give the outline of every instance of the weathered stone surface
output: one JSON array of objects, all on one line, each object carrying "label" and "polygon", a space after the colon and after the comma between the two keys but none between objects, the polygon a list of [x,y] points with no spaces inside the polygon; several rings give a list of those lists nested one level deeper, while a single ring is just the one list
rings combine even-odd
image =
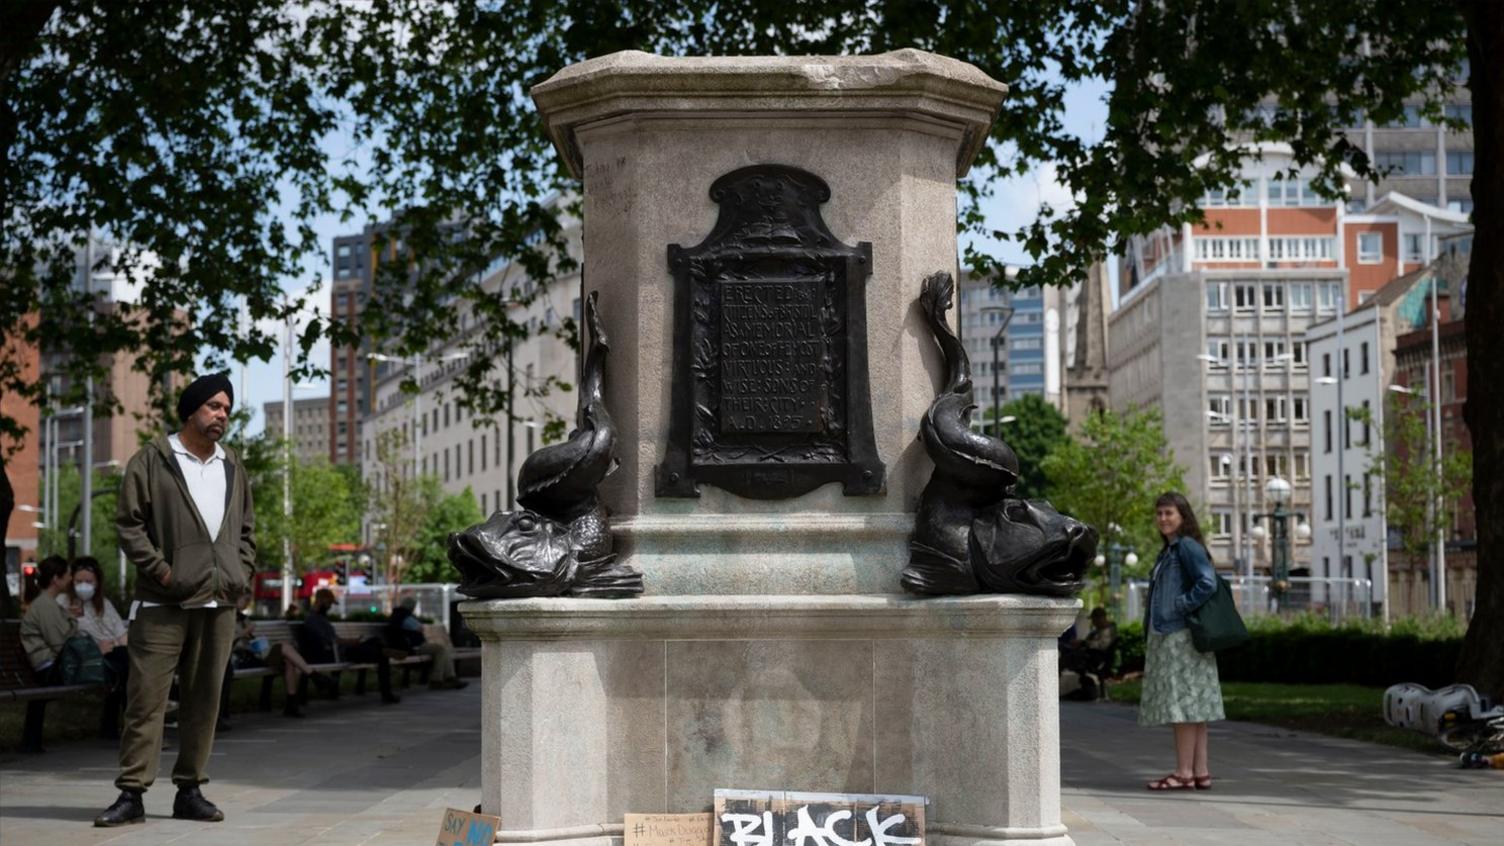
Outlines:
[{"label": "weathered stone surface", "polygon": [[930,831],[937,836],[1007,843],[1069,843],[1060,822],[1054,637],[1073,621],[1078,601],[991,595],[956,598],[911,599],[893,596],[662,596],[622,602],[562,598],[471,602],[461,608],[485,647],[487,768],[483,782],[483,805],[500,808],[509,830],[581,831],[619,819],[622,812],[687,812],[708,809],[714,787],[921,794],[931,797]]},{"label": "weathered stone surface", "polygon": [[[630,52],[604,56],[564,70],[532,91],[560,151],[585,183],[584,275],[600,293],[604,327],[613,340],[612,375],[605,398],[619,426],[621,468],[601,485],[602,496],[614,519],[622,563],[644,570],[647,593],[719,593],[762,589],[764,556],[751,543],[700,535],[704,543],[688,548],[661,542],[662,533],[637,536],[634,525],[705,521],[733,515],[912,515],[931,466],[913,437],[938,385],[940,362],[911,294],[918,278],[956,265],[955,176],[971,162],[1001,102],[1004,87],[965,63],[906,49],[876,56],[671,59]],[[717,221],[709,186],[725,174],[753,164],[782,164],[815,174],[831,188],[821,213],[832,234],[845,244],[873,244],[865,313],[874,444],[887,476],[880,496],[846,496],[835,482],[791,499],[754,501],[707,485],[695,501],[659,498],[653,477],[668,445],[673,364],[674,287],[666,245],[698,243]],[[867,534],[826,555],[821,539],[805,534],[810,545],[795,567],[809,576],[802,589],[836,592],[894,591],[906,551],[899,535]],[[711,555],[719,557],[714,574],[701,562]],[[726,589],[721,580],[749,586]]]}]

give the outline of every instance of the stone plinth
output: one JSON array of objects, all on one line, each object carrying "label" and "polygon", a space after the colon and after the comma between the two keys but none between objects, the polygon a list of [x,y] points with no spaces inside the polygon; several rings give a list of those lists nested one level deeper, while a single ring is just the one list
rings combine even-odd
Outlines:
[{"label": "stone plinth", "polygon": [[[600,312],[612,345],[605,399],[620,430],[620,469],[602,485],[623,561],[644,570],[649,594],[863,593],[896,591],[913,513],[931,466],[915,436],[940,380],[940,358],[915,302],[924,275],[957,268],[956,184],[984,142],[1006,88],[968,64],[911,49],[873,56],[825,57],[665,58],[638,52],[617,53],[570,66],[531,92],[559,152],[584,185],[584,285],[600,292]],[[832,233],[846,244],[872,244],[872,273],[866,284],[866,332],[875,446],[887,470],[884,494],[846,497],[837,483],[788,500],[745,499],[705,484],[698,500],[656,497],[654,468],[665,458],[674,373],[674,282],[667,260],[668,244],[696,245],[710,233],[719,213],[708,192],[717,177],[757,163],[785,165],[807,170],[829,184],[830,198],[820,210]]]},{"label": "stone plinth", "polygon": [[623,813],[708,811],[714,787],[927,795],[927,826],[934,844],[1070,844],[1060,820],[1055,638],[1075,618],[1075,601],[1012,596],[924,599],[872,596],[664,596],[629,601],[549,599],[465,603],[460,609],[484,643],[483,809],[504,819],[500,841],[619,846]]}]

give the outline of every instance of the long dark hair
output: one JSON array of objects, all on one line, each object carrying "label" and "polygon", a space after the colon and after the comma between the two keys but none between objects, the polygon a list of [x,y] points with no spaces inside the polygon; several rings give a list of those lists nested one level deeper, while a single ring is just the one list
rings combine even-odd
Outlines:
[{"label": "long dark hair", "polygon": [[[90,556],[75,557],[71,566],[71,571],[75,575],[82,570],[87,570],[95,576],[96,586],[94,595],[90,601],[94,608],[96,615],[103,615],[105,602],[104,593],[104,579],[101,567],[98,561]],[[76,591],[70,588],[73,594],[77,599]]]},{"label": "long dark hair", "polygon": [[[1210,552],[1204,539],[1192,507],[1184,495],[1178,492],[1171,491],[1161,494],[1155,501],[1156,510],[1163,507],[1171,506],[1175,507],[1179,514],[1182,522],[1177,536],[1192,538],[1206,550],[1209,559]],[[1168,546],[1170,540],[1161,533],[1164,546]]]}]

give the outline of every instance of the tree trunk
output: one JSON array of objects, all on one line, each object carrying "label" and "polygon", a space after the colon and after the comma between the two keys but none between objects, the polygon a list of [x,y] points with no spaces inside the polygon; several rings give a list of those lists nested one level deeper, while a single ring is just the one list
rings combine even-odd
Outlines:
[{"label": "tree trunk", "polygon": [[1476,604],[1459,662],[1458,678],[1497,700],[1504,700],[1504,334],[1497,330],[1504,322],[1504,124],[1504,5],[1494,0],[1471,0],[1463,6],[1467,24],[1474,120],[1475,168],[1472,184],[1475,231],[1465,299],[1467,366],[1465,418],[1471,436],[1473,459],[1473,498],[1476,510],[1478,574]]}]

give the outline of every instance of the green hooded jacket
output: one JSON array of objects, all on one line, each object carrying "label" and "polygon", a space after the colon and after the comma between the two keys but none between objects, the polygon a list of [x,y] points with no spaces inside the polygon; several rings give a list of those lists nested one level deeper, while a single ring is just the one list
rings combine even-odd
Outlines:
[{"label": "green hooded jacket", "polygon": [[[190,606],[204,605],[211,601],[229,606],[251,592],[255,558],[252,500],[243,468],[232,450],[224,447],[224,464],[227,475],[225,514],[217,536],[212,538],[195,505],[166,435],[160,436],[137,452],[127,464],[119,492],[116,522],[119,543],[126,556],[138,569],[134,598],[145,602]],[[163,585],[163,577],[170,572],[170,583]]]}]

